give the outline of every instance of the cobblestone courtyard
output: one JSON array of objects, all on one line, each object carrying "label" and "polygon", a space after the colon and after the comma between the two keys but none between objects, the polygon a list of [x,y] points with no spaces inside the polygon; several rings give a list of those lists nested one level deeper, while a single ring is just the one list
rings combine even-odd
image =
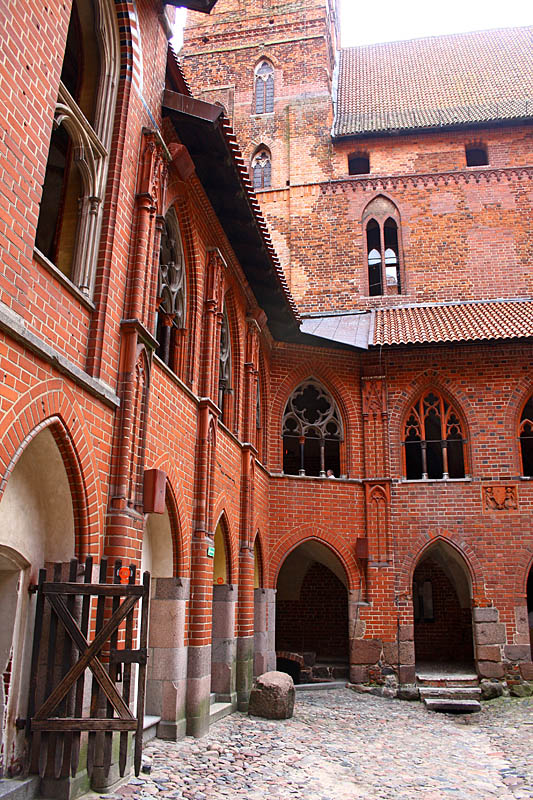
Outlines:
[{"label": "cobblestone courtyard", "polygon": [[152,762],[152,772],[121,786],[116,795],[134,800],[218,800],[222,798],[247,798],[251,800],[354,800],[359,797],[368,800],[441,800],[446,797],[472,800],[533,798],[533,699],[500,699],[484,704],[481,713],[470,716],[452,716],[427,712],[423,705],[356,694],[346,689],[297,693],[295,716],[289,721],[273,722],[236,714],[217,723],[201,741],[189,738],[177,743],[151,742],[144,753]]}]

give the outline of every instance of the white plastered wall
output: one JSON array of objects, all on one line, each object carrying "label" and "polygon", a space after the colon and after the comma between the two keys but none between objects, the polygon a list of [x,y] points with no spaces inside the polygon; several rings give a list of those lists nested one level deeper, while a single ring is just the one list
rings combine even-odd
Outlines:
[{"label": "white plastered wall", "polygon": [[48,561],[67,561],[75,555],[74,515],[69,484],[62,458],[52,435],[48,429],[44,429],[26,447],[16,464],[6,486],[0,505],[0,605],[3,617],[2,633],[0,645],[0,668],[2,672],[12,655],[11,681],[7,709],[3,708],[3,696],[0,700],[0,743],[4,756],[4,768],[8,774],[17,774],[22,768],[22,736],[15,731],[16,716],[25,716],[29,685],[29,664],[31,656],[34,616],[34,599],[27,592],[30,582],[36,582],[39,569]]}]

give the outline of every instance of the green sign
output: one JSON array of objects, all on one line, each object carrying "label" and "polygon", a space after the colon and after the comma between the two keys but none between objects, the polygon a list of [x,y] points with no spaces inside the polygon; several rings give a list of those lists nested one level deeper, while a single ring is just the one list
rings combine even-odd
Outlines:
[{"label": "green sign", "polygon": [[213,546],[208,546],[207,551],[207,556],[211,558],[214,558],[215,552],[215,547]]}]

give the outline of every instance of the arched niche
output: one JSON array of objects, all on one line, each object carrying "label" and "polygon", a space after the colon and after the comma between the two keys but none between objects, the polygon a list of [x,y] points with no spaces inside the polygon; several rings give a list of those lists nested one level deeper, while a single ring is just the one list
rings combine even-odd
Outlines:
[{"label": "arched niche", "polygon": [[28,443],[13,468],[0,503],[0,607],[2,611],[2,631],[0,635],[0,748],[10,756],[5,766],[5,774],[12,777],[19,775],[23,765],[24,735],[15,728],[15,719],[25,715],[29,689],[31,646],[33,634],[35,596],[28,593],[29,583],[37,579],[39,569],[49,562],[65,562],[75,556],[75,529],[73,503],[66,468],[55,440],[50,430],[46,427]]},{"label": "arched niche", "polygon": [[297,682],[314,681],[321,678],[336,678],[347,676],[349,661],[349,607],[348,580],[343,564],[333,550],[317,540],[308,540],[299,545],[287,556],[278,573],[276,601],[276,651],[278,658],[278,668],[289,672]]},{"label": "arched niche", "polygon": [[413,597],[415,654],[417,669],[423,664],[444,663],[454,663],[472,667],[474,656],[472,614],[472,581],[470,571],[466,562],[459,551],[444,541],[440,539],[424,550],[419,559],[413,574]]},{"label": "arched niche", "polygon": [[146,519],[142,550],[141,573],[146,570],[151,573],[152,578],[169,578],[174,576],[174,560],[173,541],[170,516],[166,506],[165,512],[161,514],[149,514]]}]

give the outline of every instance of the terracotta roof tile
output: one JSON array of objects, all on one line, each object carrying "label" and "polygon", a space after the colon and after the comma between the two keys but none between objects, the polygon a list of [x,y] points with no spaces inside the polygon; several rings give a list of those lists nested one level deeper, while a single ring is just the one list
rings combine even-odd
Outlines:
[{"label": "terracotta roof tile", "polygon": [[533,336],[533,300],[519,300],[517,301],[500,301],[453,303],[439,305],[413,306],[379,309],[374,312],[374,325],[371,345],[389,345],[517,338]]},{"label": "terracotta roof tile", "polygon": [[341,49],[337,84],[336,113],[333,132],[335,137],[361,135],[404,129],[414,129],[482,123],[498,120],[533,118],[533,26],[475,32],[350,48]]}]

